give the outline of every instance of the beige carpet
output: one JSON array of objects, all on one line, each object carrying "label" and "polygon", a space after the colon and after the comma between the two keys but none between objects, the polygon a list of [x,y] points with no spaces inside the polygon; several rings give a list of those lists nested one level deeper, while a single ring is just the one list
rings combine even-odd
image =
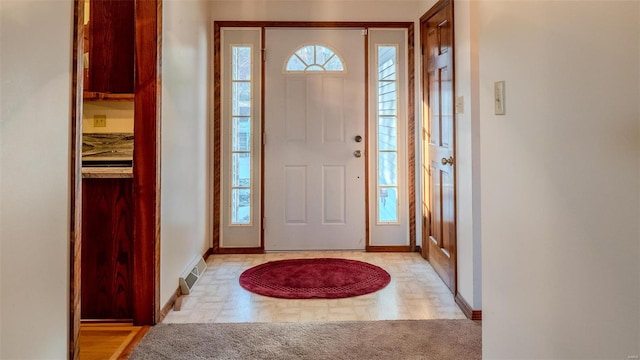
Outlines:
[{"label": "beige carpet", "polygon": [[135,349],[130,359],[328,359],[463,359],[467,360],[481,359],[481,327],[479,323],[467,320],[399,320],[393,321],[281,323],[177,324],[160,324],[153,327]]}]

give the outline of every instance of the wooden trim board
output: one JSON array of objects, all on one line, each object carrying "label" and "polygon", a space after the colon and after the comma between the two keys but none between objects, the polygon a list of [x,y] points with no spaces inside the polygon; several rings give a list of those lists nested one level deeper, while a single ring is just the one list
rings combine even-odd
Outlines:
[{"label": "wooden trim board", "polygon": [[79,358],[80,344],[79,339],[80,335],[81,297],[81,258],[82,212],[82,170],[81,165],[83,96],[84,48],[84,0],[74,0],[74,7],[72,69],[70,143],[70,152],[71,158],[69,191],[70,195],[70,234],[69,255],[70,267],[69,278],[70,282],[69,297],[68,358],[74,360]]},{"label": "wooden trim board", "polygon": [[458,304],[462,311],[468,319],[473,320],[481,321],[482,319],[482,311],[480,310],[473,310],[471,307],[462,296],[458,293],[455,297],[455,301],[457,305]]}]

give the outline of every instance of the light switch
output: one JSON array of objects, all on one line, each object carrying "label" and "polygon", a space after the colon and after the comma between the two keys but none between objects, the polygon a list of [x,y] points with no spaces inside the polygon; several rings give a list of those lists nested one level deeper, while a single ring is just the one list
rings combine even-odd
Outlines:
[{"label": "light switch", "polygon": [[106,115],[94,115],[93,120],[93,126],[96,127],[106,127]]},{"label": "light switch", "polygon": [[456,114],[463,114],[464,112],[464,97],[462,96],[460,96],[456,98],[455,106],[455,110]]},{"label": "light switch", "polygon": [[505,115],[505,81],[498,81],[494,83],[494,97],[495,115]]}]

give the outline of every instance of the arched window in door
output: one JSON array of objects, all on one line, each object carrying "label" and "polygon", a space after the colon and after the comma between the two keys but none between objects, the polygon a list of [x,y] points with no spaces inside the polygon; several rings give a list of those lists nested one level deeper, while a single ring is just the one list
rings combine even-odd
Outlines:
[{"label": "arched window in door", "polygon": [[299,48],[289,57],[285,67],[285,72],[344,72],[345,70],[344,62],[340,56],[327,46],[316,44],[309,45],[304,45]]}]

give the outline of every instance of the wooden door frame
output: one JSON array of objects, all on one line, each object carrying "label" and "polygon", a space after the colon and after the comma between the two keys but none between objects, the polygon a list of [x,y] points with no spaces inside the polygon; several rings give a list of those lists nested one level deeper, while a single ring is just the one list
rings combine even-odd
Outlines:
[{"label": "wooden door frame", "polygon": [[[452,13],[451,24],[451,30],[452,42],[451,46],[452,76],[452,88],[453,98],[455,99],[456,90],[455,79],[455,41],[454,0],[440,0],[430,8],[420,19],[421,48],[422,58],[421,68],[422,72],[421,86],[422,90],[422,101],[428,109],[429,91],[429,87],[426,68],[427,60],[425,56],[426,37],[423,35],[427,26],[427,21],[434,15],[450,4]],[[428,242],[431,234],[430,219],[431,221],[430,213],[423,214],[423,228],[422,239],[423,256],[427,258],[429,249]],[[454,274],[454,288],[452,292],[457,299],[459,295],[458,290],[457,249],[457,232],[454,227],[454,255],[452,258]],[[456,190],[457,184],[456,180],[457,176],[456,165],[455,160],[452,165],[454,169],[453,174],[454,193],[453,208],[454,224],[457,224],[457,203]],[[453,157],[456,158],[456,123],[457,117],[453,107],[455,107],[453,100],[451,112],[453,115],[453,125],[452,129],[453,143]],[[426,123],[429,122],[429,115],[428,110],[423,107],[421,125],[424,129]],[[423,189],[428,188],[427,194],[423,194],[423,202],[431,197],[431,186],[425,187],[423,185]],[[422,159],[422,168],[429,160],[429,156]],[[426,184],[430,179],[423,179],[421,180]],[[428,144],[423,143],[422,146],[428,148]],[[423,138],[423,142],[427,139]]]},{"label": "wooden door frame", "polygon": [[[133,170],[134,192],[134,235],[132,280],[133,294],[133,320],[136,325],[154,325],[160,313],[159,287],[160,283],[160,134],[161,35],[162,23],[162,0],[135,0],[135,31],[134,128],[134,164]],[[73,35],[70,142],[70,240],[69,253],[70,268],[68,348],[68,359],[79,359],[79,347],[81,304],[81,285],[82,181],[82,132],[83,76],[84,0],[74,0],[73,10],[74,14]]]},{"label": "wooden door frame", "polygon": [[[408,163],[407,174],[409,186],[408,193],[409,221],[409,246],[370,246],[369,225],[369,183],[368,179],[369,169],[368,162],[365,162],[365,207],[366,211],[365,222],[365,235],[366,241],[365,250],[369,252],[407,252],[416,250],[415,167],[415,84],[414,22],[321,22],[279,21],[214,21],[214,108],[213,131],[214,144],[213,151],[213,208],[212,245],[211,252],[215,254],[252,254],[264,252],[264,228],[260,232],[260,246],[247,248],[220,248],[220,232],[221,202],[219,201],[221,193],[221,107],[221,29],[225,27],[245,28],[261,28],[261,41],[264,45],[266,29],[270,27],[289,28],[358,28],[362,29],[377,28],[407,28],[407,72],[408,100],[407,135]],[[365,48],[365,85],[365,134],[369,133],[369,55]],[[264,85],[265,75],[265,66],[262,60],[261,69],[261,128],[264,129],[265,91]],[[260,211],[264,214],[264,166],[261,166],[261,188]],[[264,165],[264,145],[263,143],[260,162]],[[368,31],[364,36],[365,46],[368,46]],[[365,146],[365,158],[368,159],[368,146]]]}]

